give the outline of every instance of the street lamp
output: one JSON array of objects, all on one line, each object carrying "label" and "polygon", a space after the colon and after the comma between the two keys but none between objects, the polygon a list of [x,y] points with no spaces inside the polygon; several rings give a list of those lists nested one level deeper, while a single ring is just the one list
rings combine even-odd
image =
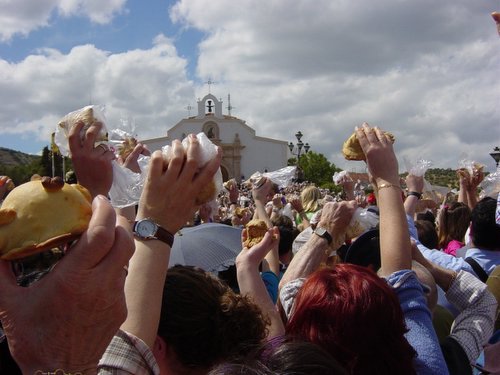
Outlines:
[{"label": "street lamp", "polygon": [[[297,162],[298,160],[299,162],[302,151],[303,148],[306,154],[309,150],[311,146],[307,143],[304,144],[301,139],[303,135],[299,130],[295,135],[295,136],[297,140],[297,144],[295,145],[291,142],[289,142],[288,146],[290,151],[293,155],[297,155]],[[296,146],[297,150],[297,153],[292,152]]]},{"label": "street lamp", "polygon": [[497,169],[498,168],[500,160],[500,149],[498,146],[494,148],[493,152],[490,153],[491,157],[495,160],[496,164]]},{"label": "street lamp", "polygon": [[[289,142],[288,146],[290,151],[292,155],[296,155],[297,157],[297,164],[296,162],[297,168],[296,173],[297,173],[296,177],[296,181],[301,182],[304,178],[304,174],[299,165],[300,157],[302,153],[303,148],[306,154],[309,150],[311,146],[307,143],[304,144],[301,139],[302,139],[303,134],[299,130],[295,135],[295,136],[297,140],[297,144],[295,145],[291,142]],[[294,152],[294,148],[296,148],[297,152],[295,154]]]}]

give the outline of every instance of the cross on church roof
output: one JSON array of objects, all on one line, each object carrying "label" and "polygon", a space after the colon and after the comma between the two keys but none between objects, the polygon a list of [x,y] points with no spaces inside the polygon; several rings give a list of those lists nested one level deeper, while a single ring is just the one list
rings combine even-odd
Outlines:
[{"label": "cross on church roof", "polygon": [[228,94],[228,106],[226,107],[228,110],[228,115],[231,116],[231,110],[236,108],[231,105],[231,101],[230,94]]},{"label": "cross on church roof", "polygon": [[211,92],[211,85],[215,85],[217,83],[213,81],[212,81],[210,77],[207,82],[204,83],[207,84],[209,89],[209,95]]}]

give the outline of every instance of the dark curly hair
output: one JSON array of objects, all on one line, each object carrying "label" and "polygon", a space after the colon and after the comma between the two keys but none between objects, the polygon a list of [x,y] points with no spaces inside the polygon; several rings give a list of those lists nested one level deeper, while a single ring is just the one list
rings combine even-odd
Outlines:
[{"label": "dark curly hair", "polygon": [[268,322],[259,307],[248,298],[235,293],[223,282],[210,274],[196,267],[182,266],[177,265],[168,270],[164,289],[161,315],[159,324],[158,333],[174,351],[181,365],[187,368],[208,368],[233,356],[243,355],[261,344],[267,333],[266,329]]}]

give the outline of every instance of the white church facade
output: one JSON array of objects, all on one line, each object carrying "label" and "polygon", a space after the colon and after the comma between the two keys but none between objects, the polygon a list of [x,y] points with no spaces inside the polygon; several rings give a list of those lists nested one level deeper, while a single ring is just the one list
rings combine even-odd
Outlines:
[{"label": "white church facade", "polygon": [[257,136],[254,130],[242,120],[229,114],[224,116],[222,109],[222,101],[210,93],[198,101],[197,115],[183,119],[167,131],[167,136],[142,141],[151,151],[158,150],[163,146],[169,144],[176,139],[183,140],[187,134],[204,132],[212,142],[223,149],[223,158],[221,164],[221,168],[224,180],[234,178],[239,182],[250,177],[255,171],[264,172],[277,170],[286,166],[289,155],[288,142]]}]

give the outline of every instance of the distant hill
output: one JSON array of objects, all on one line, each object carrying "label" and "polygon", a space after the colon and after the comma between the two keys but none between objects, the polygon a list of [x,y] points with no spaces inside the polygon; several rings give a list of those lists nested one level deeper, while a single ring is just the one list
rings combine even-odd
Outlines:
[{"label": "distant hill", "polygon": [[41,159],[41,156],[26,154],[22,152],[0,147],[0,165],[11,167],[26,165]]}]

